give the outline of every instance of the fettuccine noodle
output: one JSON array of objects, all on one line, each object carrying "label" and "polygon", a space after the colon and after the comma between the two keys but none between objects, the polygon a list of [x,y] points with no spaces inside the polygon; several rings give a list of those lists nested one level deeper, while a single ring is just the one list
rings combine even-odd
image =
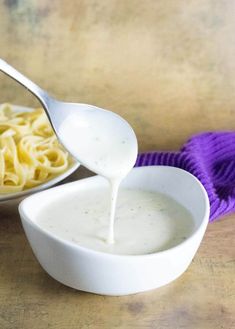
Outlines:
[{"label": "fettuccine noodle", "polygon": [[9,105],[5,105],[0,111],[0,194],[12,193],[21,191],[25,189],[31,188],[41,184],[64,172],[68,168],[72,161],[69,155],[59,143],[43,110],[39,109],[29,112],[19,112],[13,111]]}]

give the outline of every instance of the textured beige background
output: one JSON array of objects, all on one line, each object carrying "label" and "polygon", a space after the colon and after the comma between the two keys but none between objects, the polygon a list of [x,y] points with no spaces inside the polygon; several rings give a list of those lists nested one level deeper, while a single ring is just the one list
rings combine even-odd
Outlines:
[{"label": "textured beige background", "polygon": [[[178,148],[190,134],[209,129],[231,129],[235,127],[235,0],[157,0],[57,0],[0,0],[0,55],[59,98],[74,101],[87,102],[116,111],[130,121],[137,133],[141,150],[161,148],[162,149]],[[32,104],[32,99],[13,82],[0,75],[0,100],[23,104]]]}]

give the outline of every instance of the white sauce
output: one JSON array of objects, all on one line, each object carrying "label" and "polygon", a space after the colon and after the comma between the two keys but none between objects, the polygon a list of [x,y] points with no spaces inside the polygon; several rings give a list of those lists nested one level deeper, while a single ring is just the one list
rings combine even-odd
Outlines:
[{"label": "white sauce", "polygon": [[54,202],[47,205],[40,211],[36,220],[39,226],[43,229],[63,239],[74,242],[81,246],[108,253],[116,254],[137,255],[153,253],[157,251],[165,250],[178,244],[192,234],[194,224],[193,219],[188,210],[172,199],[164,195],[148,191],[121,189],[118,196],[115,220],[115,244],[108,244],[106,240],[110,229],[109,224],[109,200],[110,192],[108,188],[103,188],[89,191],[68,194],[66,197],[56,199]]},{"label": "white sauce", "polygon": [[69,195],[62,199],[56,201],[42,210],[37,222],[45,229],[60,237],[93,249],[116,254],[141,254],[150,253],[168,248],[179,243],[191,233],[193,224],[191,216],[184,208],[169,198],[153,193],[135,190],[127,190],[121,191],[116,210],[116,203],[119,187],[122,180],[134,166],[137,155],[137,140],[134,132],[127,122],[114,113],[83,104],[77,105],[69,104],[66,111],[61,111],[59,117],[55,111],[53,119],[56,123],[58,135],[63,144],[78,161],[89,169],[106,178],[110,182],[111,192],[107,189],[99,190],[90,190],[77,195]]},{"label": "white sauce", "polygon": [[120,180],[126,176],[128,172],[132,169],[135,163],[137,155],[137,142],[135,134],[129,124],[116,114],[105,110],[93,110],[88,107],[88,109],[76,111],[72,111],[62,122],[59,129],[58,134],[65,147],[86,167],[92,171],[110,180]]},{"label": "white sauce", "polygon": [[69,108],[65,118],[62,118],[58,131],[59,136],[64,145],[70,152],[76,158],[85,166],[96,173],[101,175],[109,181],[111,188],[111,206],[107,204],[107,209],[111,207],[110,218],[110,225],[106,240],[111,244],[115,242],[114,231],[114,221],[117,195],[119,186],[122,180],[134,166],[137,156],[138,149],[136,136],[133,130],[126,121],[119,116],[112,112],[96,108],[92,106],[84,105],[78,112],[77,108]]}]

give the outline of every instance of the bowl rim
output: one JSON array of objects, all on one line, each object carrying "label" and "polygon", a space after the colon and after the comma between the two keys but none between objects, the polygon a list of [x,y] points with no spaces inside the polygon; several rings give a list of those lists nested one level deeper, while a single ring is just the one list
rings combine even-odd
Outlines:
[{"label": "bowl rim", "polygon": [[[56,241],[58,243],[63,244],[67,247],[75,249],[84,253],[87,253],[98,257],[105,258],[135,260],[145,258],[161,257],[166,254],[171,253],[185,247],[188,244],[199,234],[201,230],[205,230],[209,221],[210,208],[210,204],[207,192],[201,182],[193,175],[187,171],[183,169],[175,167],[169,166],[149,166],[135,167],[131,170],[139,170],[139,171],[154,167],[156,170],[160,168],[164,170],[180,171],[191,178],[199,187],[202,193],[205,204],[205,211],[203,217],[199,226],[194,230],[192,234],[183,241],[176,245],[165,250],[159,251],[153,253],[136,255],[116,254],[107,253],[102,251],[95,250],[78,244],[72,241],[67,240],[59,237],[43,229],[37,224],[32,220],[29,217],[25,212],[24,207],[25,207],[25,203],[31,201],[29,200],[33,198],[37,195],[31,195],[21,201],[18,207],[22,223],[27,222],[33,229],[37,230],[51,239]],[[52,190],[60,189],[66,187],[70,185],[75,185],[85,181],[92,180],[98,180],[104,177],[100,176],[96,175],[91,177],[85,178],[79,180],[53,187],[51,189],[42,191],[36,194],[48,193]]]},{"label": "bowl rim", "polygon": [[[32,188],[25,189],[21,191],[13,193],[7,193],[1,194],[0,192],[0,203],[5,202],[23,197],[27,195],[30,195],[48,188],[58,183],[66,178],[76,171],[80,165],[79,161],[78,163],[70,154],[72,161],[68,168],[62,173],[44,182],[43,183]],[[28,112],[33,112],[36,108],[8,103],[1,103],[0,105],[0,109],[1,109],[5,106],[9,105],[12,109],[13,111],[17,112],[21,112],[25,111]]]}]

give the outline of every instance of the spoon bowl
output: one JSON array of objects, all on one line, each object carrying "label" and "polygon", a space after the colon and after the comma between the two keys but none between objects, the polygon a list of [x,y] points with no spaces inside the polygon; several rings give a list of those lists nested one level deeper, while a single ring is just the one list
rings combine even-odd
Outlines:
[{"label": "spoon bowl", "polygon": [[71,154],[90,170],[102,175],[104,170],[109,179],[116,177],[124,177],[129,170],[134,166],[137,155],[137,140],[134,131],[126,121],[118,115],[110,111],[102,109],[92,105],[76,103],[69,103],[59,102],[55,100],[50,100],[49,112],[51,122],[57,135],[61,142]]}]

